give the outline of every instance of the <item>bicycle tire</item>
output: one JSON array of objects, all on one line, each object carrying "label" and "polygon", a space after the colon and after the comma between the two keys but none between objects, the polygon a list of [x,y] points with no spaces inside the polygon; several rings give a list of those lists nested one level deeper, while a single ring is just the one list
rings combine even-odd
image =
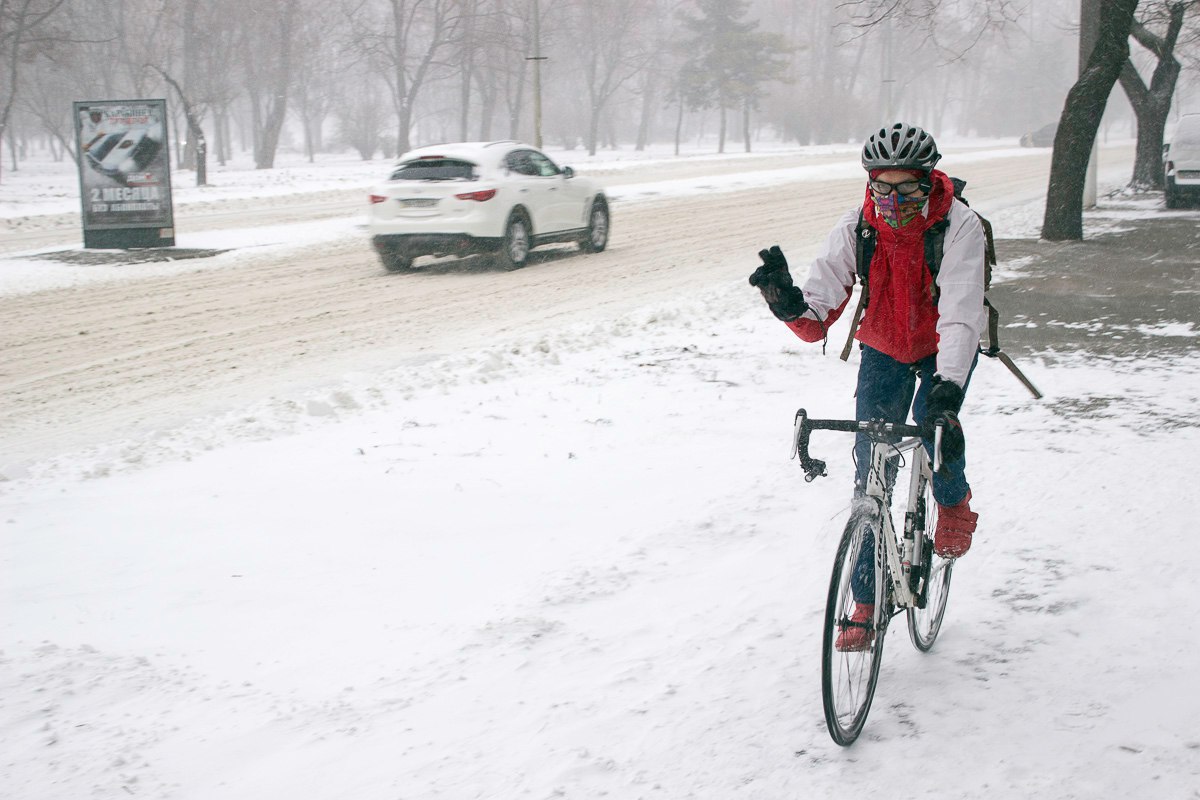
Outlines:
[{"label": "bicycle tire", "polygon": [[933,496],[931,481],[927,478],[922,481],[921,490],[918,494],[918,508],[916,512],[919,516],[917,529],[921,532],[921,551],[927,568],[923,568],[922,585],[920,589],[918,606],[907,609],[908,634],[914,646],[921,652],[927,652],[933,647],[941,628],[948,600],[954,560],[942,558],[934,552],[933,543],[937,520],[938,506]]},{"label": "bicycle tire", "polygon": [[875,573],[875,604],[874,635],[867,649],[851,652],[837,651],[835,644],[842,621],[849,617],[854,602],[850,587],[851,575],[862,547],[874,547],[874,533],[880,530],[878,510],[856,509],[844,530],[834,562],[825,614],[822,650],[822,692],[824,715],[831,738],[840,746],[849,746],[857,739],[865,724],[877,685],[890,610],[884,600],[887,595],[887,577],[879,559],[872,554]]}]

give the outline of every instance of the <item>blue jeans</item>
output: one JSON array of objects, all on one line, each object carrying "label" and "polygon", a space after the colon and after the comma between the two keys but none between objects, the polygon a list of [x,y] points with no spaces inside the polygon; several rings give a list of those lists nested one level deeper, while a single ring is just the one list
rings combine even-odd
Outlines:
[{"label": "blue jeans", "polygon": [[[918,423],[924,418],[929,387],[936,368],[936,354],[913,364],[902,363],[877,350],[863,345],[857,387],[856,420],[880,419],[898,423],[905,423],[911,406],[913,422]],[[965,498],[970,488],[965,475],[966,457],[943,465],[943,470],[933,476],[933,493],[936,501],[943,506],[957,505]],[[856,603],[874,602],[873,536],[868,535],[858,555],[852,576],[851,587]],[[857,434],[853,453],[856,463],[855,494],[864,492],[870,467],[872,440],[864,434]],[[972,363],[964,393],[969,386],[969,380],[978,359],[978,352]],[[924,439],[924,445],[932,458],[932,439]]]}]

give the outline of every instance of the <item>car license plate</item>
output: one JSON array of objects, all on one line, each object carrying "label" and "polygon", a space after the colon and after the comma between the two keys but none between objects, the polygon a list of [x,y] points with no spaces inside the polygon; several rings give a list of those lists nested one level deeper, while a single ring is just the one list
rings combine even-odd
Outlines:
[{"label": "car license plate", "polygon": [[398,200],[401,208],[429,208],[437,205],[439,199],[433,198],[402,198]]}]

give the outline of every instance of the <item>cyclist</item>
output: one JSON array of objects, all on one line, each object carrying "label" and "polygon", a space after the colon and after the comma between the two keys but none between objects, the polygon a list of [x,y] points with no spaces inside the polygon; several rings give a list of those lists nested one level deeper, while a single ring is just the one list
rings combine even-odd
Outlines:
[{"label": "cyclist", "polygon": [[[864,202],[841,217],[811,268],[802,290],[794,285],[783,253],[777,245],[759,252],[763,264],[750,276],[750,284],[759,288],[771,311],[805,342],[822,341],[849,301],[856,275],[856,227],[860,218],[874,230],[876,243],[869,270],[869,301],[855,335],[861,352],[856,398],[856,418],[904,422],[910,409],[919,425],[943,419],[942,470],[934,476],[933,491],[939,510],[934,549],[944,558],[958,558],[968,551],[979,516],[970,509],[971,490],[965,475],[965,441],[958,416],[975,363],[986,318],[983,300],[985,240],[981,222],[954,194],[950,178],[935,167],[941,157],[933,137],[920,127],[899,122],[872,133],[862,148],[861,162],[868,175]],[[866,649],[872,638],[873,571],[866,553],[864,577],[851,581],[857,607],[837,641],[838,650]],[[933,224],[949,217],[936,283],[926,261],[923,235]],[[871,440],[860,433],[855,441],[856,495],[862,494],[869,469]]]}]

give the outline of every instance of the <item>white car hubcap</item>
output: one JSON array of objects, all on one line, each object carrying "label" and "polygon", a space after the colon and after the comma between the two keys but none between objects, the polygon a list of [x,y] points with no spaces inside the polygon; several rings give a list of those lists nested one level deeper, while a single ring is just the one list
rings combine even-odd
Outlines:
[{"label": "white car hubcap", "polygon": [[592,244],[597,247],[602,245],[606,242],[608,226],[606,213],[601,209],[597,209],[593,211],[591,229],[592,227],[591,238]]},{"label": "white car hubcap", "polygon": [[509,254],[512,261],[517,262],[521,262],[527,257],[529,249],[528,235],[525,227],[519,220],[511,224],[509,231]]}]

